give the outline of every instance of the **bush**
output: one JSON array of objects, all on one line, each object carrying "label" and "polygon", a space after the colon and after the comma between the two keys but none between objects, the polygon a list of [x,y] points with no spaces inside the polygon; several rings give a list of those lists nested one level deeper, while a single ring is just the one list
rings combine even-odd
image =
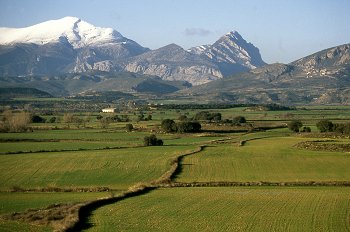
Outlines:
[{"label": "bush", "polygon": [[105,118],[103,118],[99,120],[100,122],[101,128],[105,129],[108,128],[111,122],[111,118],[107,117]]},{"label": "bush", "polygon": [[54,123],[58,120],[57,119],[56,117],[52,117],[47,121],[50,123]]},{"label": "bush", "polygon": [[333,130],[338,133],[349,135],[350,135],[350,123],[345,123],[347,124],[333,124]]},{"label": "bush", "polygon": [[311,128],[309,127],[302,127],[304,128],[300,131],[303,132],[307,132],[307,133],[311,132]]},{"label": "bush", "polygon": [[144,146],[162,146],[163,144],[163,140],[159,139],[157,139],[157,137],[153,134],[149,136],[145,136],[144,139]]},{"label": "bush", "polygon": [[179,133],[188,133],[199,132],[201,128],[201,124],[198,122],[181,122],[176,124],[178,134]]},{"label": "bush", "polygon": [[193,118],[193,120],[200,121],[221,121],[222,115],[221,117],[221,113],[211,113],[207,111],[201,111],[197,113],[196,114]]},{"label": "bush", "polygon": [[0,126],[1,127],[0,130],[3,132],[23,132],[28,130],[30,128],[28,127],[31,120],[31,116],[30,113],[22,111],[22,112],[17,113],[13,114],[12,111],[5,111],[4,114],[2,122]]},{"label": "bush", "polygon": [[164,131],[168,133],[175,132],[177,131],[176,124],[174,121],[174,120],[169,119],[165,119],[161,122],[161,126]]},{"label": "bush", "polygon": [[245,117],[241,116],[238,116],[234,117],[232,122],[237,125],[241,124],[242,123],[246,123],[246,121]]},{"label": "bush", "polygon": [[31,121],[34,123],[45,123],[46,121],[46,119],[38,115],[34,115],[31,117]]},{"label": "bush", "polygon": [[131,132],[133,129],[133,125],[131,124],[126,124],[126,130],[127,132]]},{"label": "bush", "polygon": [[186,121],[188,119],[186,115],[180,115],[178,119],[180,121]]},{"label": "bush", "polygon": [[296,132],[299,132],[300,129],[303,125],[301,121],[299,120],[294,120],[290,122],[289,121],[288,126],[289,130]]},{"label": "bush", "polygon": [[334,128],[333,128],[334,126],[332,122],[328,120],[322,120],[316,123],[316,127],[321,131],[319,132],[332,132]]}]

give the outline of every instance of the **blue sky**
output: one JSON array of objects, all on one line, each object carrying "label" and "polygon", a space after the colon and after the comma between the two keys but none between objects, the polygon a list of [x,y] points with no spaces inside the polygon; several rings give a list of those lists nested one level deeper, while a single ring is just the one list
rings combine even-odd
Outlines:
[{"label": "blue sky", "polygon": [[280,62],[287,63],[320,50],[346,43],[350,43],[350,0],[122,0],[0,0],[0,27],[24,27],[52,19],[57,19],[67,16],[76,16],[96,26],[105,27],[112,27],[128,38],[132,39],[144,46],[154,49],[164,46],[170,43],[175,43],[186,49],[195,46],[203,44],[210,44],[229,31],[236,30],[247,40],[259,48],[263,58],[267,63]]}]

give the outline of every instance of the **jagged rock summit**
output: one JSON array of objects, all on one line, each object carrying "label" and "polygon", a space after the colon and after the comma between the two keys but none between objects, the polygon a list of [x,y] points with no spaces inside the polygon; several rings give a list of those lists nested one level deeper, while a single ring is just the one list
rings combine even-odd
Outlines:
[{"label": "jagged rock summit", "polygon": [[262,59],[260,54],[259,49],[252,44],[247,42],[237,31],[231,31],[223,36],[212,45],[204,45],[196,47],[189,49],[190,52],[196,54],[204,56],[208,58],[214,62],[219,66],[221,71],[223,75],[227,76],[240,71],[247,71],[255,68],[260,67],[266,64]]}]

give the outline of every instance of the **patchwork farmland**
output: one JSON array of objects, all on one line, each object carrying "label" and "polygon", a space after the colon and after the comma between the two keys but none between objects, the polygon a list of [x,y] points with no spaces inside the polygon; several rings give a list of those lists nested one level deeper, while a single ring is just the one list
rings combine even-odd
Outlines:
[{"label": "patchwork farmland", "polygon": [[[0,133],[0,231],[73,231],[77,230],[98,231],[291,231],[350,231],[350,150],[336,149],[341,144],[350,144],[349,136],[345,133],[320,133],[316,127],[316,122],[329,117],[333,122],[346,125],[350,120],[350,111],[345,107],[324,109],[315,107],[305,108],[288,111],[247,111],[246,106],[227,109],[208,109],[209,113],[222,112],[222,121],[201,121],[202,131],[194,133],[163,132],[162,119],[170,118],[179,124],[178,116],[193,117],[202,110],[174,109],[150,111],[154,120],[144,121],[134,121],[135,113],[129,115],[133,127],[132,131],[125,131],[126,122],[112,122],[104,129],[97,119],[88,121],[86,127],[72,123],[68,124],[63,121],[63,115],[56,115],[62,121],[51,123],[29,124],[34,132]],[[297,118],[313,131],[295,133],[284,126]],[[144,137],[154,134],[163,141],[163,146],[144,146]],[[316,143],[332,144],[331,149],[310,149],[303,144]],[[236,124],[229,121],[236,115],[244,116],[248,122]],[[86,115],[75,115],[82,118]]]}]

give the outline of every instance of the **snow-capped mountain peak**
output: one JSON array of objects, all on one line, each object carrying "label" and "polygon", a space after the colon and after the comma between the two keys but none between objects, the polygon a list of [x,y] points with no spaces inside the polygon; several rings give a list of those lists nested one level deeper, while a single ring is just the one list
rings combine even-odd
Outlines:
[{"label": "snow-capped mountain peak", "polygon": [[119,32],[111,28],[106,28],[96,27],[76,17],[66,17],[56,20],[51,20],[28,27],[22,28],[0,28],[0,44],[7,45],[5,44],[25,43],[44,44],[62,41],[62,40],[66,40],[75,48],[92,45],[97,45],[103,43],[121,42],[124,38]]}]

